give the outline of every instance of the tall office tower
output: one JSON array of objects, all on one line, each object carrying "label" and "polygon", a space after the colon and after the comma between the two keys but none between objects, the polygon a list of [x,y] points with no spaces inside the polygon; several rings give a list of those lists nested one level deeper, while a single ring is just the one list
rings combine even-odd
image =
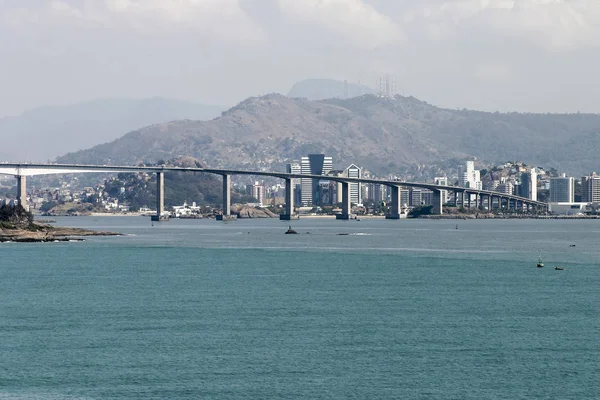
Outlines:
[{"label": "tall office tower", "polygon": [[574,177],[567,177],[564,172],[560,177],[554,177],[550,179],[550,193],[549,202],[559,202],[574,203]]},{"label": "tall office tower", "polygon": [[[362,192],[360,183],[349,183],[350,197],[351,204],[362,205]],[[346,168],[345,172],[345,176],[352,178],[362,178],[362,169],[355,165],[356,164],[352,164]]]},{"label": "tall office tower", "polygon": [[600,177],[595,172],[588,176],[582,177],[582,202],[595,203],[600,202]]},{"label": "tall office tower", "polygon": [[531,200],[537,201],[537,174],[534,167],[530,172],[523,172],[521,175],[520,196],[527,198]]},{"label": "tall office tower", "polygon": [[[302,157],[300,166],[301,166],[301,174],[326,175],[332,170],[332,157],[327,157],[323,154],[309,154],[308,156]],[[301,178],[301,194],[302,204],[306,206],[316,205],[320,205],[319,192],[319,179]]]}]

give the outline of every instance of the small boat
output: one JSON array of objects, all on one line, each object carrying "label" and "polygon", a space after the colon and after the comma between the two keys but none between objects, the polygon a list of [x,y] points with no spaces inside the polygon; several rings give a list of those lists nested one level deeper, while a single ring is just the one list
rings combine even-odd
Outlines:
[{"label": "small boat", "polygon": [[290,225],[289,228],[285,233],[286,234],[297,234],[297,232],[295,230],[294,231]]},{"label": "small boat", "polygon": [[538,268],[543,268],[544,266],[544,265],[541,258],[541,252],[538,258],[537,267]]},{"label": "small boat", "polygon": [[569,247],[576,247],[576,245],[574,244],[570,244]]},{"label": "small boat", "polygon": [[564,268],[557,266],[556,265],[554,269],[557,270],[564,270]]}]

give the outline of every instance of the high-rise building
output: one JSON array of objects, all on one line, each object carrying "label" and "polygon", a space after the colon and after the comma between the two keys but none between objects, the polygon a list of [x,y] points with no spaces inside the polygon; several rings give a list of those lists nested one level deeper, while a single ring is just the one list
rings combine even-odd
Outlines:
[{"label": "high-rise building", "polygon": [[537,174],[534,167],[528,172],[523,172],[521,175],[520,196],[527,198],[531,200],[537,201]]},{"label": "high-rise building", "polygon": [[467,187],[481,190],[482,184],[480,178],[480,171],[474,169],[474,161],[467,161],[465,165],[458,165],[458,176],[459,186],[463,187]]},{"label": "high-rise building", "polygon": [[595,172],[588,176],[582,177],[582,202],[595,203],[600,202],[600,177]]},{"label": "high-rise building", "polygon": [[[354,183],[349,183],[350,197],[350,203],[358,205],[362,205],[362,192],[360,183]],[[362,169],[355,165],[356,164],[352,164],[346,168],[345,172],[345,176],[351,178],[362,178]]]},{"label": "high-rise building", "polygon": [[401,188],[400,190],[399,188],[400,202],[403,207],[405,207],[411,205],[411,192],[409,189]]},{"label": "high-rise building", "polygon": [[[294,204],[301,204],[301,188],[300,179],[292,179],[292,187],[294,191],[293,195],[294,199]],[[301,165],[296,162],[294,163],[290,163],[286,164],[286,172],[293,174],[301,174]]]},{"label": "high-rise building", "polygon": [[253,185],[249,185],[248,190],[249,188],[248,192],[251,196],[257,200],[259,205],[264,205],[265,193],[265,188],[264,184],[259,183],[261,182],[256,181]]},{"label": "high-rise building", "polygon": [[550,192],[549,201],[554,203],[559,202],[574,203],[574,177],[567,177],[564,172],[560,177],[556,177],[550,178]]},{"label": "high-rise building", "polygon": [[[310,154],[307,156],[301,158],[301,174],[326,175],[332,170],[332,157],[327,157],[323,154]],[[316,205],[320,205],[319,192],[319,179],[301,178],[301,196],[302,204],[306,206]]]}]

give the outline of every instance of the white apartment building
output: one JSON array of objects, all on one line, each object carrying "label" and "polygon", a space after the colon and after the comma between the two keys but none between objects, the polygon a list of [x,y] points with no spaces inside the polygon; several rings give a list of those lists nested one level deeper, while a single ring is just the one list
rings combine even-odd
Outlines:
[{"label": "white apartment building", "polygon": [[594,172],[588,176],[582,177],[582,202],[595,203],[600,203],[600,176]]},{"label": "white apartment building", "polygon": [[549,202],[556,203],[574,203],[574,177],[567,177],[564,172],[560,177],[554,177],[550,178],[550,193]]},{"label": "white apartment building", "polygon": [[474,161],[468,161],[463,165],[459,165],[458,170],[458,174],[459,186],[463,187],[467,187],[482,190],[482,184],[480,178],[480,171],[474,169]]},{"label": "white apartment building", "polygon": [[535,168],[531,168],[530,172],[523,172],[521,175],[521,181],[520,194],[521,196],[532,200],[537,201],[537,174]]},{"label": "white apartment building", "polygon": [[[349,183],[350,199],[350,203],[357,205],[362,205],[362,192],[361,183]],[[362,178],[362,169],[354,164],[352,164],[346,168],[344,175],[350,178]]]}]

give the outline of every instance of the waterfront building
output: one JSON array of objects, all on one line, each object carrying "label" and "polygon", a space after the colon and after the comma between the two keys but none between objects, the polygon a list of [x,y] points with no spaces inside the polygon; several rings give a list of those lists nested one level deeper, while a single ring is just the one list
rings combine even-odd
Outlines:
[{"label": "waterfront building", "polygon": [[564,172],[560,177],[554,177],[550,178],[550,192],[549,201],[553,203],[574,203],[574,177],[567,177]]},{"label": "waterfront building", "polygon": [[592,203],[596,203],[600,202],[600,177],[594,171],[591,175],[582,177],[581,184],[582,182],[582,202]]},{"label": "waterfront building", "polygon": [[[302,174],[327,175],[332,169],[332,157],[328,157],[323,154],[309,154],[308,156],[302,157],[300,165]],[[319,192],[319,179],[301,178],[301,202],[303,206],[320,205]]]},{"label": "waterfront building", "polygon": [[529,172],[527,171],[521,173],[521,181],[519,195],[532,200],[537,201],[537,174],[534,167]]},{"label": "waterfront building", "polygon": [[[357,205],[362,205],[362,192],[361,183],[353,183],[349,183],[350,199],[350,203]],[[362,169],[355,165],[356,164],[352,164],[346,168],[344,176],[351,178],[362,178]]]}]

